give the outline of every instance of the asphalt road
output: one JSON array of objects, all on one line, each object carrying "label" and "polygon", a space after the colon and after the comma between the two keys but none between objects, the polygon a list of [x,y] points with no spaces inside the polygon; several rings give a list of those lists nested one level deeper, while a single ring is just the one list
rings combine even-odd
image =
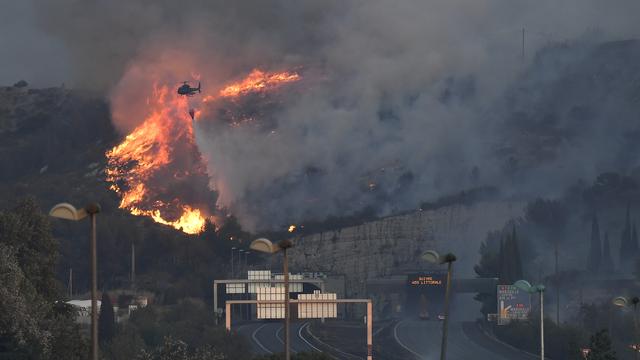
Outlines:
[{"label": "asphalt road", "polygon": [[[452,303],[452,315],[449,325],[447,360],[535,360],[535,357],[496,341],[488,336],[477,327],[475,321],[479,314],[480,304],[473,299],[473,294],[457,294]],[[391,335],[398,344],[417,359],[424,360],[439,359],[442,337],[442,321],[421,320],[416,317],[397,322],[391,332]]]},{"label": "asphalt road", "polygon": [[[439,358],[441,342],[441,331],[442,323],[438,321],[404,320],[397,323],[393,330],[393,336],[397,343],[404,349],[422,359],[435,359]],[[447,358],[452,360],[485,359],[504,360],[495,356],[484,349],[474,347],[472,343],[459,335],[464,335],[460,323],[450,323],[448,350]]]},{"label": "asphalt road", "polygon": [[[283,324],[280,322],[255,322],[249,324],[239,325],[237,328],[238,333],[250,340],[253,352],[257,354],[266,354],[279,353],[283,352],[284,334]],[[304,337],[303,327],[307,326],[308,322],[291,322],[291,334],[290,336],[292,353],[301,352],[314,352],[319,350],[313,346],[309,340]]]}]

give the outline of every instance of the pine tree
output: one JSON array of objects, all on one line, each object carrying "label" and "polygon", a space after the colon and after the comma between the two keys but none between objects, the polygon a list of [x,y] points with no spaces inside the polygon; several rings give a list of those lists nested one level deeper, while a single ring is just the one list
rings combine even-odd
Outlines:
[{"label": "pine tree", "polygon": [[615,351],[612,348],[611,340],[608,334],[607,330],[600,330],[593,335],[590,339],[590,347],[591,351],[587,357],[588,360],[615,360],[617,359]]},{"label": "pine tree", "polygon": [[98,323],[98,335],[100,342],[104,342],[103,343],[111,341],[115,333],[115,317],[111,299],[106,291],[101,294],[102,296],[99,316]]},{"label": "pine tree", "polygon": [[511,284],[523,277],[522,263],[515,229],[515,225],[511,234],[507,236],[505,240],[501,241],[500,252],[500,278],[502,284]]},{"label": "pine tree", "polygon": [[610,244],[608,234],[609,233],[605,232],[604,237],[602,256],[601,267],[602,271],[606,273],[610,273],[614,271],[614,265],[610,250]]},{"label": "pine tree", "polygon": [[632,227],[630,247],[631,251],[631,255],[634,260],[637,257],[638,253],[638,240],[635,222]]},{"label": "pine tree", "polygon": [[589,271],[596,272],[600,269],[601,261],[601,247],[599,226],[597,216],[594,214],[592,221],[592,223],[590,249],[587,261],[587,268]]},{"label": "pine tree", "polygon": [[628,205],[627,207],[625,225],[621,235],[620,246],[620,259],[621,263],[627,264],[633,258],[632,240],[631,241],[632,236],[632,232],[630,222],[630,209]]},{"label": "pine tree", "polygon": [[505,261],[504,240],[500,238],[499,257],[499,264],[498,268],[499,270],[498,274],[500,279],[501,284],[507,284],[505,277],[507,273],[507,271]]},{"label": "pine tree", "polygon": [[512,276],[513,282],[523,278],[523,270],[521,256],[519,249],[519,245],[517,239],[515,225],[512,230],[511,243],[512,241],[511,249],[511,256],[513,260],[513,271]]}]

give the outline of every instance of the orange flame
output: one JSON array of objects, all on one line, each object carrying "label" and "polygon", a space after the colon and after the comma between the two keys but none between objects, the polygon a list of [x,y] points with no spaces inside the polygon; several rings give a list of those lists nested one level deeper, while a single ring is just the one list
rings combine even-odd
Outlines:
[{"label": "orange flame", "polygon": [[217,95],[208,95],[203,98],[203,102],[206,102],[214,100],[218,98],[228,98],[240,96],[253,92],[269,90],[284,84],[300,80],[300,75],[294,72],[265,72],[255,68],[245,79],[237,83],[230,84],[219,91]]},{"label": "orange flame", "polygon": [[[191,124],[186,116],[188,107],[187,103],[172,92],[167,86],[154,89],[154,98],[147,101],[151,107],[150,115],[119,144],[106,153],[108,164],[106,171],[106,180],[112,183],[110,188],[121,196],[119,207],[127,210],[134,215],[149,216],[155,221],[181,230],[186,233],[193,234],[201,232],[204,226],[206,219],[200,209],[194,209],[187,205],[177,205],[181,213],[177,220],[172,221],[165,218],[159,208],[152,208],[155,206],[166,205],[151,196],[148,181],[160,170],[172,163],[172,152],[177,139],[184,138],[193,143],[193,131]],[[120,184],[124,184],[126,188],[122,188]]]},{"label": "orange flame", "polygon": [[[165,182],[156,186],[166,188],[166,175],[176,178],[194,173],[206,176],[206,171],[195,145],[192,123],[190,119],[188,102],[165,85],[154,89],[154,97],[147,100],[149,114],[140,125],[136,128],[120,143],[106,153],[107,160],[106,179],[110,183],[110,188],[121,197],[119,207],[128,211],[133,215],[150,217],[156,222],[174,227],[186,233],[195,234],[203,231],[209,211],[185,203],[180,199],[171,199],[168,203],[158,198],[158,189],[154,188],[152,180]],[[202,102],[223,98],[235,97],[258,91],[267,91],[283,84],[299,80],[300,76],[293,72],[266,72],[256,69],[240,82],[227,85],[215,95],[203,96]],[[181,147],[197,154],[190,169],[182,169],[180,173],[166,174],[176,158],[177,147]],[[197,119],[200,115],[202,110],[196,109],[194,115]]]}]

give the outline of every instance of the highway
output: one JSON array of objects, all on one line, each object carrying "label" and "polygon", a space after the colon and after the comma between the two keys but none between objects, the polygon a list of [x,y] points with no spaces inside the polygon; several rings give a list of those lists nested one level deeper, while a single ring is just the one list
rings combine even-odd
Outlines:
[{"label": "highway", "polygon": [[[283,326],[281,322],[257,322],[240,325],[236,328],[237,332],[250,340],[253,352],[256,354],[270,354],[283,352],[284,332]],[[304,337],[303,327],[309,324],[306,322],[291,322],[291,345],[292,353],[301,352],[309,352],[320,351],[314,347],[310,340]]]},{"label": "highway", "polygon": [[[510,349],[503,345],[488,341],[483,347],[470,338],[464,330],[462,326],[476,326],[472,323],[455,322],[449,323],[449,337],[447,355],[447,360],[532,360],[531,356]],[[399,322],[394,326],[393,333],[394,338],[399,345],[409,353],[414,355],[418,359],[424,360],[439,359],[440,354],[442,321],[425,321],[417,319],[415,320],[404,320]]]},{"label": "highway", "polygon": [[[479,303],[473,300],[472,295],[468,294],[459,294],[452,304],[452,316],[449,325],[447,360],[530,360],[538,358],[496,341],[481,331],[475,323],[479,313]],[[439,359],[441,345],[442,321],[421,320],[416,317],[402,320],[395,324],[391,332],[392,337],[398,345],[412,355],[414,359],[426,360]]]},{"label": "highway", "polygon": [[[448,360],[534,360],[538,358],[525,353],[494,340],[481,331],[474,321],[477,317],[479,305],[469,296],[459,296],[452,305],[456,309],[449,325],[449,336],[447,356]],[[374,341],[383,344],[396,343],[390,347],[398,350],[399,359],[416,360],[431,360],[439,359],[441,342],[442,321],[433,320],[421,320],[416,318],[407,318],[390,324],[386,331],[381,336],[377,336],[380,331],[376,331]],[[256,321],[237,325],[234,329],[249,340],[252,347],[252,352],[256,354],[270,354],[283,352],[283,341],[284,333],[281,321]],[[292,352],[319,352],[328,346],[309,336],[305,328],[310,322],[302,321],[293,321],[291,325],[291,342]],[[339,349],[332,348],[332,357],[336,359],[357,359],[362,358],[344,352]]]}]

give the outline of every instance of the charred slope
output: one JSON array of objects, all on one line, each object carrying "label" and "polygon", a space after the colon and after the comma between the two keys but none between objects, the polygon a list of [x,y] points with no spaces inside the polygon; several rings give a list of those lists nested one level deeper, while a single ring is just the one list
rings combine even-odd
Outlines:
[{"label": "charred slope", "polygon": [[639,166],[636,154],[640,148],[640,142],[635,140],[640,132],[640,60],[640,40],[629,40],[596,44],[557,44],[541,50],[536,56],[532,64],[513,85],[501,101],[492,108],[494,130],[502,141],[496,148],[496,153],[503,163],[503,168],[507,175],[521,181],[533,177],[535,182],[542,179],[545,184],[554,181],[564,187],[578,178],[591,179],[604,171],[618,171],[627,172]]}]

